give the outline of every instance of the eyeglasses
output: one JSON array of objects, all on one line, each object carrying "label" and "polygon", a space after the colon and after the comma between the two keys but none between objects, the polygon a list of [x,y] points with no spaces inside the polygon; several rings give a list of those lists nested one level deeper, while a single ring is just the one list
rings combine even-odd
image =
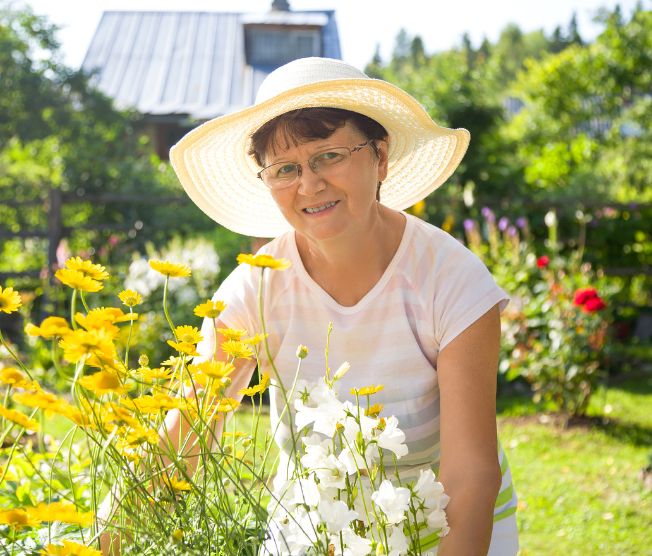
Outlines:
[{"label": "eyeglasses", "polygon": [[[352,147],[336,147],[317,152],[308,159],[307,164],[315,174],[322,178],[328,179],[338,174],[347,168],[352,154],[370,145],[377,154],[376,146],[371,140]],[[301,163],[289,162],[278,162],[262,169],[257,175],[271,190],[282,190],[295,184],[304,172]]]}]

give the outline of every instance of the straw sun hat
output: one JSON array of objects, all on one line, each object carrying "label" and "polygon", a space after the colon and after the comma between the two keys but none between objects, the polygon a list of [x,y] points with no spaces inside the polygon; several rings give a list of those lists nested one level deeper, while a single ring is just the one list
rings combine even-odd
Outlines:
[{"label": "straw sun hat", "polygon": [[370,78],[359,70],[339,60],[312,57],[293,61],[273,71],[262,83],[253,106],[209,121],[188,133],[170,150],[170,160],[186,192],[197,206],[222,226],[241,234],[257,237],[275,237],[290,229],[267,188],[255,174],[261,169],[247,153],[251,135],[265,123],[286,112],[305,107],[335,107],[364,114],[382,124],[389,134],[389,162],[388,175],[381,188],[381,202],[390,208],[402,210],[422,199],[442,184],[454,171],[465,154],[470,138],[466,129],[449,129],[438,126],[416,100],[404,91],[384,81]]}]

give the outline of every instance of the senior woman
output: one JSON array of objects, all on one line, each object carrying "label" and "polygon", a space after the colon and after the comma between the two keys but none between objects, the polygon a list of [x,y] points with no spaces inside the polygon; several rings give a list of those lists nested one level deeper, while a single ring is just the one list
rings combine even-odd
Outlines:
[{"label": "senior woman", "polygon": [[[263,305],[270,348],[281,381],[290,386],[296,366],[296,347],[303,343],[313,350],[301,367],[301,378],[312,380],[324,375],[323,350],[328,322],[334,323],[329,348],[329,360],[352,364],[341,389],[373,383],[385,385],[374,401],[384,404],[386,414],[397,416],[410,452],[398,462],[402,479],[416,479],[420,469],[433,467],[451,499],[447,509],[450,531],[437,548],[440,556],[484,555],[509,556],[517,553],[516,500],[505,456],[497,441],[495,399],[500,337],[500,312],[508,300],[481,262],[452,236],[402,211],[439,187],[455,170],[468,147],[469,132],[439,127],[409,94],[385,82],[373,79],[339,60],[309,58],[293,61],[270,74],[261,86],[255,106],[213,120],[187,134],[171,151],[171,161],[188,195],[212,219],[231,230],[248,236],[275,238],[260,251],[292,262],[289,271],[265,274]],[[260,273],[242,264],[223,282],[215,296],[228,306],[219,317],[220,326],[260,332],[257,291]],[[254,369],[243,365],[234,377],[233,392],[247,383]],[[271,393],[271,420],[275,428],[282,402],[276,388]],[[215,345],[213,322],[204,323],[205,347]],[[290,432],[281,424],[276,440],[283,451]]]}]

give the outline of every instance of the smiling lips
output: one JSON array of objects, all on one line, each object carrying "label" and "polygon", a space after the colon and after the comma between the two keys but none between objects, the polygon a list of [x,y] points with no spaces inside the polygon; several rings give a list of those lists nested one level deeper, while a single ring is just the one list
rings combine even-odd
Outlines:
[{"label": "smiling lips", "polygon": [[324,204],[320,206],[308,208],[304,208],[303,211],[308,213],[309,214],[316,214],[333,207],[337,204],[337,201],[332,201],[334,202],[329,202]]}]

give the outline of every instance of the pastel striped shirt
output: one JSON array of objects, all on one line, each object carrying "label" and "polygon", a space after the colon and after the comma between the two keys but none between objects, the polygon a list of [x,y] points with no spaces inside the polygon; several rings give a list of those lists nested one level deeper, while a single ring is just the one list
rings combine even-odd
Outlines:
[{"label": "pastel striped shirt", "polygon": [[[373,402],[384,404],[383,415],[395,415],[405,435],[409,453],[398,461],[402,479],[415,480],[423,467],[438,468],[440,447],[439,431],[440,421],[439,389],[436,370],[438,353],[458,335],[496,304],[503,310],[509,298],[496,284],[483,263],[451,235],[407,213],[407,220],[402,240],[391,262],[376,285],[354,306],[341,306],[307,274],[297,250],[294,232],[289,232],[265,245],[260,251],[292,262],[291,268],[282,272],[264,272],[263,307],[271,354],[284,385],[290,388],[297,368],[296,346],[305,344],[310,353],[302,363],[299,378],[314,382],[325,375],[325,352],[328,322],[334,323],[329,346],[329,365],[333,371],[346,360],[352,366],[339,385],[340,399],[350,399],[349,388],[383,383],[384,389],[373,396]],[[246,329],[251,333],[260,332],[258,290],[262,270],[241,264],[223,283],[214,297],[228,304],[220,319],[229,327]],[[503,479],[495,510],[495,522],[514,519],[516,500],[505,455],[501,447],[499,453]],[[277,423],[283,404],[278,387],[270,390],[270,414],[272,431],[279,425],[275,439],[283,451],[289,447],[289,430],[286,423]],[[494,554],[516,554],[508,549]]]}]

